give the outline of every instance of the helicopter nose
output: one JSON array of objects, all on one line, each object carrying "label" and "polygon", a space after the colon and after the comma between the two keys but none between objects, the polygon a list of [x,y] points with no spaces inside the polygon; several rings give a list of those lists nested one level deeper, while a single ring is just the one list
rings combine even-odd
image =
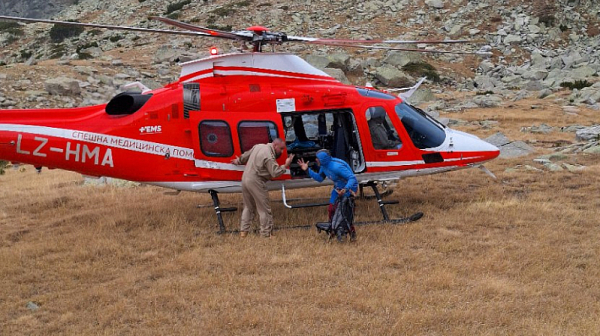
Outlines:
[{"label": "helicopter nose", "polygon": [[449,134],[452,140],[451,141],[450,149],[455,152],[465,153],[464,155],[472,157],[473,160],[477,162],[487,161],[495,158],[499,156],[500,150],[495,146],[471,134],[466,133],[454,130]]}]

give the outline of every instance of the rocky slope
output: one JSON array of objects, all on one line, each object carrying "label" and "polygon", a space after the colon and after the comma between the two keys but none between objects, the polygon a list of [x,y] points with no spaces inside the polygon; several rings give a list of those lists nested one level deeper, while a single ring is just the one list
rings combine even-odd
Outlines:
[{"label": "rocky slope", "polygon": [[[596,107],[600,97],[598,87],[585,87],[597,82],[600,66],[600,3],[592,0],[536,0],[529,2],[510,0],[498,1],[436,0],[414,1],[404,0],[330,1],[310,0],[295,1],[261,0],[228,1],[218,0],[186,1],[137,0],[125,1],[80,0],[51,17],[56,19],[168,29],[164,24],[148,19],[151,15],[167,16],[195,24],[228,30],[260,24],[294,35],[345,38],[429,39],[460,38],[482,41],[484,46],[493,52],[493,57],[444,55],[358,50],[290,44],[277,49],[300,54],[313,64],[343,81],[361,85],[368,81],[381,88],[407,86],[423,74],[429,74],[435,85],[442,89],[478,91],[519,98],[532,95],[548,96],[568,83],[579,83],[583,89],[575,90],[570,100]],[[53,42],[49,35],[50,25],[36,24],[9,30],[0,30],[0,64],[4,64],[0,80],[8,79],[0,90],[0,107],[11,108],[31,105],[31,100],[39,100],[37,107],[91,104],[104,101],[119,90],[123,83],[138,80],[153,88],[177,78],[178,68],[174,63],[205,56],[210,45],[217,45],[224,51],[236,50],[239,45],[224,41],[89,29],[59,42]],[[67,76],[59,86],[69,87],[74,80],[81,89],[58,91],[46,88],[51,97],[43,100],[36,96],[41,90],[39,83],[57,77],[58,72]],[[0,10],[0,14],[12,14],[6,8],[26,8],[43,11],[42,2],[9,0]],[[434,73],[408,65],[422,62],[434,67]],[[53,8],[68,1],[46,2]],[[497,100],[492,97],[481,104],[496,104]],[[457,46],[465,50],[475,50],[472,45]],[[59,85],[46,83],[46,87]]]},{"label": "rocky slope", "polygon": [[26,17],[37,18],[48,18],[70,5],[72,5],[78,2],[77,0],[2,0],[0,3],[0,14],[5,15]]}]

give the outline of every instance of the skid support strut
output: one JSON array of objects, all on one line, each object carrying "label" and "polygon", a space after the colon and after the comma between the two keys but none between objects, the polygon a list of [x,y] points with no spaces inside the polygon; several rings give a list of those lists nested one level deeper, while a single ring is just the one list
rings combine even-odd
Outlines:
[{"label": "skid support strut", "polygon": [[[415,221],[419,219],[424,215],[420,212],[415,213],[408,217],[399,218],[391,219],[390,218],[384,205],[393,204],[398,204],[400,201],[394,200],[386,201],[382,199],[382,195],[377,188],[377,183],[372,181],[371,181],[363,185],[365,186],[370,186],[372,189],[377,200],[380,210],[382,214],[384,223],[390,223],[395,224],[411,222]],[[356,222],[355,225],[371,224],[375,222]],[[364,196],[362,185],[360,185],[360,190],[361,196],[365,197]]]},{"label": "skid support strut", "polygon": [[397,204],[400,202],[395,200],[389,201],[384,201],[378,189],[377,188],[377,184],[374,182],[368,182],[368,183],[364,185],[371,187],[374,193],[378,203],[384,221],[390,221],[390,220],[389,216],[385,207],[385,205],[390,204]]},{"label": "skid support strut", "polygon": [[210,189],[209,192],[212,198],[213,203],[215,212],[216,212],[219,228],[218,234],[226,233],[226,229],[223,220],[222,216],[222,212],[230,212],[237,211],[237,207],[221,208],[220,206],[220,202],[218,196],[218,192],[214,190]]}]

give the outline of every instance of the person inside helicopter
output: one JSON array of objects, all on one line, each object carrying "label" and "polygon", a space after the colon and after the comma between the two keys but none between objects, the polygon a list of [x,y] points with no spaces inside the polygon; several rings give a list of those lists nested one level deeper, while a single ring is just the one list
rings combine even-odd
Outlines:
[{"label": "person inside helicopter", "polygon": [[373,145],[375,149],[399,149],[402,145],[401,141],[391,128],[386,119],[386,113],[384,107],[370,107],[367,111],[368,124],[371,135]]},{"label": "person inside helicopter", "polygon": [[[328,149],[333,157],[346,161],[356,173],[364,169],[364,161],[359,150],[359,141],[356,137],[356,127],[350,110],[329,110],[325,111],[313,111],[301,113],[282,114],[288,153],[294,153],[299,158],[315,163],[316,151],[323,149]],[[290,169],[293,178],[305,178],[306,175],[297,164],[293,164]]]}]

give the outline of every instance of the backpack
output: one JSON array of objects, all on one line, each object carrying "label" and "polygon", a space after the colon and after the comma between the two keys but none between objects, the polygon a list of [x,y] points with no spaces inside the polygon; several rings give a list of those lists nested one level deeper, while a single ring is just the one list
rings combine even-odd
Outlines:
[{"label": "backpack", "polygon": [[335,236],[339,242],[343,242],[346,236],[350,233],[350,240],[352,241],[356,239],[356,232],[353,224],[354,220],[354,210],[355,206],[354,197],[344,196],[337,197],[335,204],[335,211],[331,223],[317,223],[316,225],[318,232],[324,231],[329,234],[329,239],[331,239]]}]

